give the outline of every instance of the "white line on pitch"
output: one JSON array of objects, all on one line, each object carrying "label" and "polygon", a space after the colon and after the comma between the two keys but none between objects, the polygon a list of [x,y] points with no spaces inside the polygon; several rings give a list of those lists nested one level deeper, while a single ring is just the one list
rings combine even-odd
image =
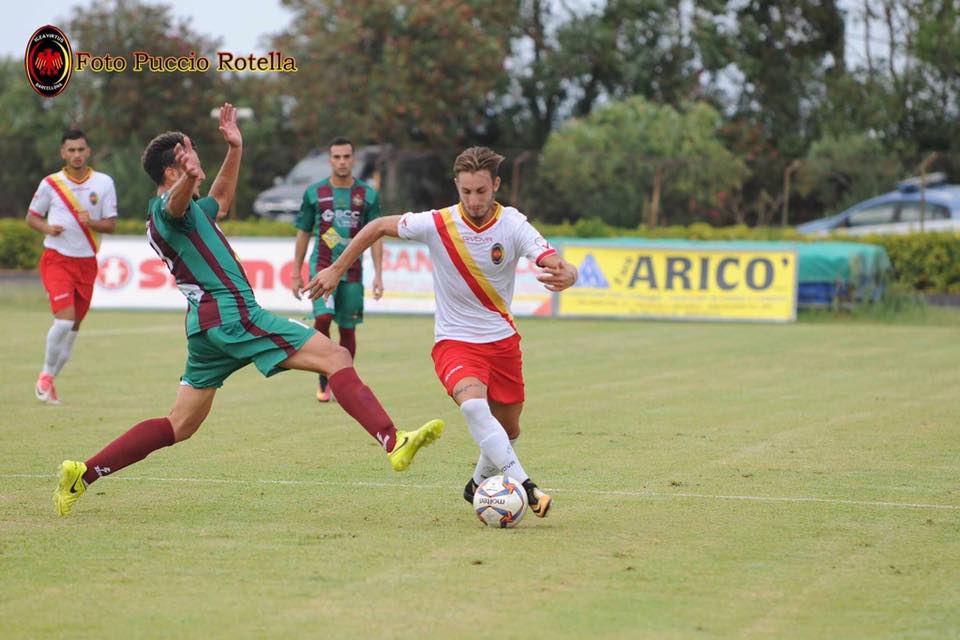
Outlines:
[{"label": "white line on pitch", "polygon": [[[834,498],[761,496],[706,494],[680,492],[672,493],[640,491],[603,490],[583,489],[558,489],[554,487],[543,488],[573,494],[590,494],[631,497],[680,498],[715,500],[732,500],[763,502],[818,503],[852,505],[858,506],[921,509],[960,510],[960,505],[859,500]],[[451,488],[446,485],[408,484],[389,482],[355,481],[288,480],[280,479],[235,479],[147,477],[116,476],[110,480],[212,484],[248,484],[361,487],[393,487],[418,489],[444,489]],[[52,479],[55,474],[0,474],[1,479],[25,478],[30,479]]]},{"label": "white line on pitch", "polygon": [[183,324],[174,323],[163,325],[149,325],[141,327],[137,327],[114,329],[95,329],[83,331],[83,335],[87,337],[92,337],[154,333],[183,332]]}]

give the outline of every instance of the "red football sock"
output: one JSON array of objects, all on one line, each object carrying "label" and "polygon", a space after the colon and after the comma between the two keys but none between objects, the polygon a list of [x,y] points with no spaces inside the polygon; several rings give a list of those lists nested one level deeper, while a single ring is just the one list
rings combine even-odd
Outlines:
[{"label": "red football sock", "polygon": [[348,350],[352,358],[355,358],[356,352],[356,329],[345,329],[341,327],[339,330],[339,341],[340,345]]},{"label": "red football sock", "polygon": [[101,477],[115,472],[141,460],[155,450],[174,444],[175,438],[173,428],[169,419],[165,417],[146,420],[136,425],[102,449],[99,453],[86,461],[87,470],[83,478],[88,485]]},{"label": "red football sock", "polygon": [[349,367],[340,370],[329,377],[330,386],[338,402],[346,412],[364,427],[384,448],[388,452],[392,451],[396,441],[396,430],[392,421],[372,391],[361,381],[353,367]]},{"label": "red football sock", "polygon": [[333,316],[328,314],[315,317],[314,326],[315,329],[327,337],[330,338],[330,328]]}]

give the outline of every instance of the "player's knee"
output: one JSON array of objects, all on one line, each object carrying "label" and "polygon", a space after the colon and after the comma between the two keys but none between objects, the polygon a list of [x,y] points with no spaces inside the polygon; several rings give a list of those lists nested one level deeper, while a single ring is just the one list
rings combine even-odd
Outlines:
[{"label": "player's knee", "polygon": [[353,359],[348,349],[338,345],[334,345],[333,352],[330,358],[330,365],[337,370],[354,366],[353,365]]}]

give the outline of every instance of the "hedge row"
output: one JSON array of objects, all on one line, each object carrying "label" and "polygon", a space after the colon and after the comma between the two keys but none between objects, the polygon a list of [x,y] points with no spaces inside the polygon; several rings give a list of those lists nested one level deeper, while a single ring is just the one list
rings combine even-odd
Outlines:
[{"label": "hedge row", "polygon": [[[856,240],[884,246],[891,260],[893,269],[892,280],[894,284],[915,290],[940,293],[960,293],[960,233],[927,233],[904,235],[879,235],[857,238]],[[597,219],[581,219],[576,222],[556,225],[537,224],[538,228],[545,236],[554,237],[602,238],[607,237],[668,238],[699,240],[811,240],[790,228],[752,228],[744,226],[714,227],[703,223],[682,227],[620,229],[612,227]],[[27,227],[22,219],[0,219],[0,269],[32,269],[36,267],[42,247],[38,234]],[[221,224],[227,236],[283,237],[296,235],[292,224],[254,220],[228,221]],[[116,231],[121,234],[139,235],[144,233],[144,222],[137,220],[119,220]],[[836,236],[828,238],[816,238],[817,241],[835,239],[850,240],[848,236]]]}]

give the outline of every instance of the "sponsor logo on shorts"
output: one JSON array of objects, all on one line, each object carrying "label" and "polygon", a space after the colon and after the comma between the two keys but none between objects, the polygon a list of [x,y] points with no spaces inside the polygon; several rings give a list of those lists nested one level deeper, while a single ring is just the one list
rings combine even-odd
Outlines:
[{"label": "sponsor logo on shorts", "polygon": [[71,294],[69,293],[63,293],[57,295],[53,297],[53,301],[57,301],[65,298],[69,296]]},{"label": "sponsor logo on shorts", "polygon": [[450,378],[453,374],[459,370],[464,368],[463,365],[458,365],[454,367],[444,376],[444,382],[446,383]]}]

